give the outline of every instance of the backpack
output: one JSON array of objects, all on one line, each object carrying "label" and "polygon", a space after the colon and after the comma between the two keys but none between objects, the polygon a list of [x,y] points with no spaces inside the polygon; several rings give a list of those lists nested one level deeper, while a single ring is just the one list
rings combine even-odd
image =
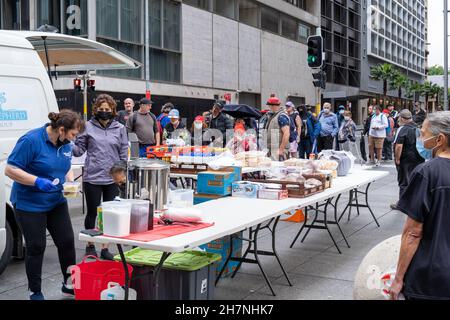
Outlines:
[{"label": "backpack", "polygon": [[395,127],[395,123],[392,117],[390,115],[388,118],[387,116],[388,126],[386,129],[386,136],[388,140],[393,140],[394,136],[395,136],[394,131]]}]

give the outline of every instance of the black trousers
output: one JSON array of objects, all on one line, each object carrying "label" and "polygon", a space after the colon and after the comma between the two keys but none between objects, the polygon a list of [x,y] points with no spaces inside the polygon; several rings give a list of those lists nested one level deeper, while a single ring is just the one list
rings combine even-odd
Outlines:
[{"label": "black trousers", "polygon": [[318,139],[318,151],[319,153],[324,150],[333,150],[334,138],[334,137],[330,135],[331,136],[323,136],[325,137],[319,136]]},{"label": "black trousers", "polygon": [[393,160],[393,149],[392,142],[385,138],[383,146],[383,150],[382,155],[383,153],[383,158],[386,160]]},{"label": "black trousers", "polygon": [[16,210],[16,219],[21,229],[25,239],[26,249],[25,264],[28,281],[29,290],[34,293],[41,292],[42,274],[42,266],[47,239],[46,234],[46,230],[48,230],[57,248],[61,270],[64,278],[64,283],[66,283],[70,276],[68,268],[76,264],[76,254],[74,240],[74,234],[69,214],[67,202],[58,206],[49,212],[37,213],[30,213]]},{"label": "black trousers", "polygon": [[103,198],[103,202],[112,201],[119,195],[119,190],[118,186],[114,184],[106,185],[97,185],[85,182],[83,184],[87,207],[87,214],[85,220],[85,229],[88,230],[94,229],[96,225],[97,211],[98,206],[100,206]]},{"label": "black trousers", "polygon": [[401,161],[400,166],[395,166],[397,167],[398,177],[398,185],[400,190],[399,193],[400,198],[408,185],[410,181],[410,177],[412,172],[420,163],[412,163],[405,161]]},{"label": "black trousers", "polygon": [[312,145],[311,141],[309,137],[302,139],[301,140],[298,147],[299,153],[299,158],[302,159],[309,159],[309,157],[312,152]]}]

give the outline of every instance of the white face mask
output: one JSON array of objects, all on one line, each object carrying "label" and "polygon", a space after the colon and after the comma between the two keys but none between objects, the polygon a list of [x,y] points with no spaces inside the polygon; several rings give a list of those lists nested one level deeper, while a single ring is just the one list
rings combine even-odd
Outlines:
[{"label": "white face mask", "polygon": [[329,114],[330,113],[330,109],[325,109],[323,110],[325,114]]},{"label": "white face mask", "polygon": [[198,122],[194,123],[194,125],[195,129],[199,130],[203,128],[203,123],[196,123]]}]

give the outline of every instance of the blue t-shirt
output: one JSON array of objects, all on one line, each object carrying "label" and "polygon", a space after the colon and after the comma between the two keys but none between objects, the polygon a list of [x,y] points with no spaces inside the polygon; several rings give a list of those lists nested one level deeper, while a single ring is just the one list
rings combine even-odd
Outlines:
[{"label": "blue t-shirt", "polygon": [[71,145],[65,145],[58,148],[50,141],[46,131],[47,125],[46,126],[33,130],[27,133],[19,139],[13,151],[8,159],[8,164],[23,170],[32,175],[52,181],[59,179],[60,183],[57,191],[49,193],[43,192],[32,186],[27,186],[14,182],[11,194],[11,202],[18,210],[33,213],[42,213],[47,212],[66,201],[63,195],[63,185],[65,182],[65,178],[71,167],[72,151]]}]

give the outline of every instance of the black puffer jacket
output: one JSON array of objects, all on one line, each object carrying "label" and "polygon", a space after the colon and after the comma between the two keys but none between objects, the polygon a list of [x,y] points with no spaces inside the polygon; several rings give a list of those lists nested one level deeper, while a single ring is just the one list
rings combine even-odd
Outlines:
[{"label": "black puffer jacket", "polygon": [[212,116],[210,123],[210,129],[216,129],[221,131],[224,136],[226,135],[226,130],[233,129],[232,123],[231,122],[225,114],[221,113],[217,116],[219,117],[213,118]]}]

